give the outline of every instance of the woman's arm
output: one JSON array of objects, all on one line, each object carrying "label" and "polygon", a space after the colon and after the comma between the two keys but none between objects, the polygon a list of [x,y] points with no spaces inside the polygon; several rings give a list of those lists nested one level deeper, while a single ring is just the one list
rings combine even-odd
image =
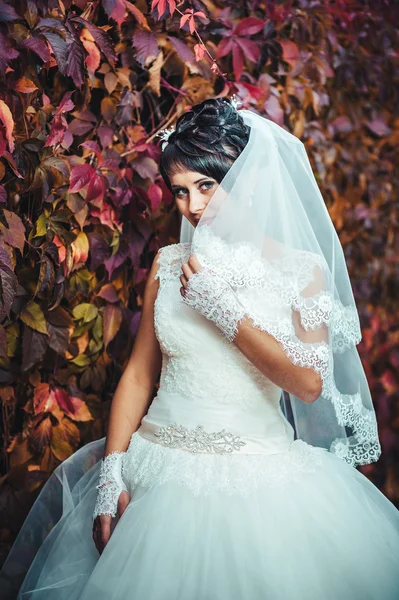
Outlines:
[{"label": "woman's arm", "polygon": [[117,387],[112,402],[106,439],[105,456],[115,451],[125,451],[129,443],[132,433],[137,430],[143,417],[147,412],[153,396],[153,392],[161,367],[161,353],[154,329],[154,303],[157,295],[159,280],[154,278],[158,268],[157,261],[159,252],[153,262],[147,281],[144,294],[143,305],[140,323],[132,352]]},{"label": "woman's arm", "polygon": [[[280,344],[272,335],[253,326],[249,318],[245,315],[230,286],[222,280],[213,279],[211,274],[197,280],[202,268],[196,256],[192,255],[182,267],[182,274],[180,278],[182,283],[181,293],[185,301],[208,318],[214,321],[217,325],[248,359],[253,364],[276,385],[299,398],[306,403],[312,403],[320,396],[322,389],[322,381],[320,375],[310,368],[294,364],[285,353]],[[319,329],[307,331],[302,327],[298,313],[294,310],[292,319],[297,338],[304,343],[319,343],[328,340],[328,328],[323,324]],[[309,285],[307,291],[310,295],[316,291],[311,288],[320,285],[319,281]],[[196,282],[193,288],[190,282],[193,275]],[[190,288],[188,297],[186,290]],[[227,303],[223,309],[223,302]]]},{"label": "woman's arm", "polygon": [[[312,403],[320,396],[322,384],[320,375],[312,369],[293,364],[287,356],[276,339],[266,332],[253,327],[249,319],[245,318],[237,324],[238,331],[233,342],[246,357],[253,364],[276,385],[299,398],[306,403]],[[303,328],[304,335],[308,336],[308,340],[300,339],[307,342],[320,341],[320,332],[306,332]]]}]

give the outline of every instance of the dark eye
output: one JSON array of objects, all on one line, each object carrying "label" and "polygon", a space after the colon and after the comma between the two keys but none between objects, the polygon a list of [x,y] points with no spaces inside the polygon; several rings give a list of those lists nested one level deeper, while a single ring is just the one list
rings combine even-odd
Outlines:
[{"label": "dark eye", "polygon": [[174,191],[174,196],[178,198],[182,198],[187,192],[186,188],[179,188]]},{"label": "dark eye", "polygon": [[212,181],[204,181],[206,182],[202,182],[200,186],[202,189],[203,185],[204,187],[203,189],[207,190],[211,189],[214,184],[214,182]]}]

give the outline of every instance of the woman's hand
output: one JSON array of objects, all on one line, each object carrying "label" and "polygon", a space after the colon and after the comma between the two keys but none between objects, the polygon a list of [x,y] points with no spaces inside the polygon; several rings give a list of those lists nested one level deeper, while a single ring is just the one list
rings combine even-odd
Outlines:
[{"label": "woman's hand", "polygon": [[195,273],[201,271],[202,267],[197,258],[195,254],[194,254],[189,257],[187,263],[182,264],[182,268],[183,274],[179,277],[183,287],[180,288],[180,292],[183,297],[185,296],[185,292],[187,288],[188,282],[191,276]]},{"label": "woman's hand", "polygon": [[[93,527],[92,531],[93,535],[93,540],[100,555],[102,553],[111,536],[111,530],[112,516],[108,515],[98,515],[93,522]],[[120,519],[130,502],[130,496],[127,491],[123,490],[120,495],[118,501],[118,506],[117,510]]]},{"label": "woman's hand", "polygon": [[182,264],[182,268],[183,274],[179,277],[182,284],[180,291],[185,303],[216,324],[218,328],[222,331],[229,341],[233,341],[238,331],[237,327],[240,320],[245,317],[245,312],[235,292],[227,280],[221,276],[213,269],[209,267],[201,265],[195,255],[191,255],[187,263]]}]

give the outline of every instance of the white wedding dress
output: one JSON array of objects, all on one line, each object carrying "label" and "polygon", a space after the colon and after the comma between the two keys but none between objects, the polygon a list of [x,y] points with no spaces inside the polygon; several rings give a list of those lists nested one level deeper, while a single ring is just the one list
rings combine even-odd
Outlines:
[{"label": "white wedding dress", "polygon": [[[100,557],[92,540],[92,515],[105,439],[86,445],[58,468],[36,502],[4,568],[3,590],[10,596],[23,570],[24,552],[31,561],[36,531],[54,525],[36,555],[17,598],[31,600],[399,600],[399,511],[363,474],[326,450],[297,439],[280,406],[281,390],[255,368],[215,325],[183,303],[179,290],[181,266],[190,256],[190,245],[181,243],[164,247],[159,260],[160,287],[155,305],[155,328],[163,356],[160,388],[138,430],[132,435],[122,472],[131,494],[130,504],[115,527],[105,550]],[[55,508],[57,498],[63,500],[62,511]]]}]

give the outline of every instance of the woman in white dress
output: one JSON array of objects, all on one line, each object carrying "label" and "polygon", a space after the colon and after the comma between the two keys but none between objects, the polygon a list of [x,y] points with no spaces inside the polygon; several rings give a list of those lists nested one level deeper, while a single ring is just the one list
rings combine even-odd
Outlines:
[{"label": "woman in white dress", "polygon": [[[84,446],[56,470],[37,499],[0,574],[4,598],[40,600],[399,600],[399,511],[355,466],[378,460],[381,451],[373,405],[356,347],[360,339],[359,321],[341,247],[314,178],[302,143],[282,128],[251,111],[240,111],[228,99],[207,100],[181,116],[172,130],[163,131],[161,171],[182,215],[181,242],[161,248],[153,262],[146,287],[141,321],[134,348],[113,399],[107,437]],[[161,371],[160,387],[154,400],[150,395]]]}]

